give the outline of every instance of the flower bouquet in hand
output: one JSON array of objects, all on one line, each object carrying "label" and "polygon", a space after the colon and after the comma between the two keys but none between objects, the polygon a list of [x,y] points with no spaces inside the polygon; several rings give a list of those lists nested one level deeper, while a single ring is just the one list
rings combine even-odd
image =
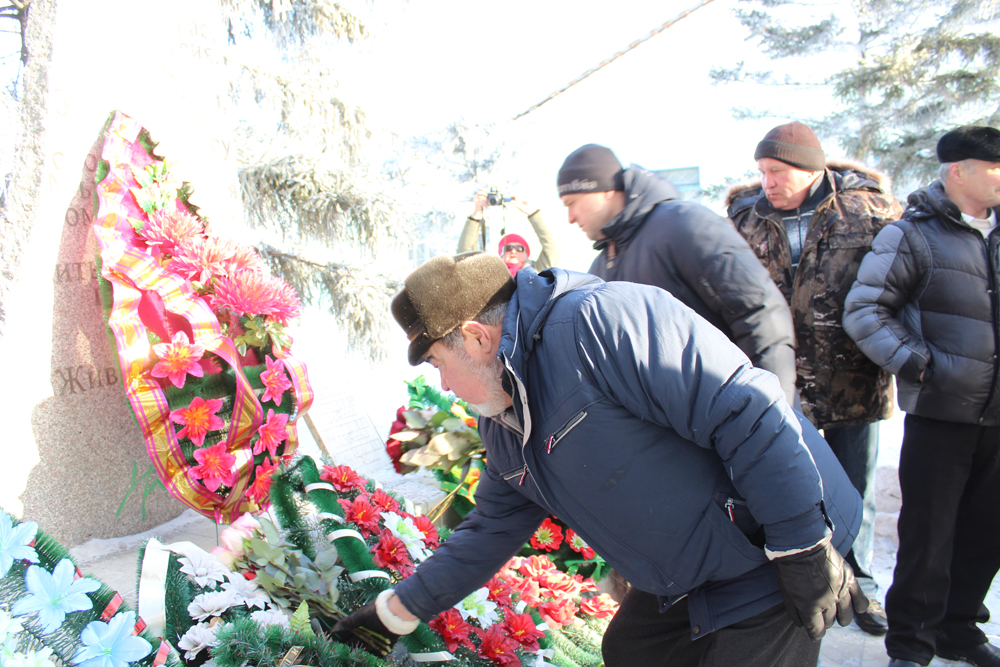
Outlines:
[{"label": "flower bouquet in hand", "polygon": [[246,512],[255,512],[266,506],[271,475],[281,460],[289,457],[297,446],[296,421],[308,409],[313,397],[304,365],[290,354],[291,341],[284,328],[299,314],[300,302],[291,287],[270,273],[256,249],[219,236],[188,202],[189,186],[171,181],[168,163],[156,154],[148,132],[129,117],[117,111],[108,124],[97,179],[98,208],[94,228],[101,250],[102,292],[121,367],[123,384],[159,479],[175,498],[220,523],[230,523]]}]

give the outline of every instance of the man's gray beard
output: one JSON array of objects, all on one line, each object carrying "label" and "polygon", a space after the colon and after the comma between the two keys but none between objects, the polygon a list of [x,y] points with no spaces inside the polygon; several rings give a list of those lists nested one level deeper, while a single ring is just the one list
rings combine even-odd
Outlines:
[{"label": "man's gray beard", "polygon": [[507,407],[509,397],[503,390],[502,385],[503,365],[495,356],[485,363],[476,363],[462,347],[454,352],[460,363],[464,364],[487,389],[487,398],[485,402],[477,404],[468,403],[469,408],[481,416],[492,417],[501,414]]}]

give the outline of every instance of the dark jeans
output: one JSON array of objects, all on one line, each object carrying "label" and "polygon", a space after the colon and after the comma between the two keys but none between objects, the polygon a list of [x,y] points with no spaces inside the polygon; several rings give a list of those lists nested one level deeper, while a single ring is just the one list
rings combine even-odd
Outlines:
[{"label": "dark jeans", "polygon": [[779,605],[753,617],[692,641],[687,597],[660,614],[657,596],[632,588],[627,594],[604,635],[602,651],[606,667],[733,667],[803,667],[817,664],[820,650],[820,642],[811,640],[803,629],[794,626],[783,605]]},{"label": "dark jeans", "polygon": [[899,547],[893,581],[885,600],[890,629],[885,640],[888,656],[928,665],[939,641],[960,648],[973,647],[988,641],[977,625],[990,619],[983,601],[1000,566],[1000,477],[997,470],[1000,453],[1000,428],[950,422],[906,415],[899,470],[902,505],[898,522]]},{"label": "dark jeans", "polygon": [[874,423],[824,429],[824,437],[863,500],[863,514],[857,537],[846,559],[851,566],[862,589],[868,597],[874,599],[879,591],[872,575],[872,564],[874,544],[876,511],[875,498],[875,476],[878,453],[879,435],[878,422]]}]

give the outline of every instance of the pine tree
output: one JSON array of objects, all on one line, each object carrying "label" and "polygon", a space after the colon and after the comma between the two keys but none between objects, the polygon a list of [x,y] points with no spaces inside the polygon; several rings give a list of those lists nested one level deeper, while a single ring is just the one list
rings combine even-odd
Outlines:
[{"label": "pine tree", "polygon": [[398,280],[376,269],[380,250],[394,247],[401,236],[389,177],[366,157],[366,147],[372,136],[363,111],[341,99],[333,67],[337,54],[369,35],[363,17],[348,10],[344,4],[321,0],[221,0],[229,28],[232,95],[243,119],[238,130],[239,178],[247,223],[269,236],[259,247],[275,273],[291,283],[305,303],[327,305],[341,322],[352,348],[364,351],[373,361],[383,357],[390,297],[400,288]]},{"label": "pine tree", "polygon": [[[892,177],[898,189],[919,187],[936,177],[935,143],[941,134],[962,124],[1000,125],[1000,107],[996,101],[1000,92],[1000,15],[995,0],[861,0],[831,4],[811,0],[741,0],[734,12],[764,54],[775,62],[776,70],[751,72],[742,62],[732,69],[715,69],[712,74],[716,82],[751,82],[768,85],[829,85],[838,103],[834,112],[821,117],[814,108],[800,108],[779,115],[796,117],[811,124],[821,137],[835,139],[849,156],[880,168]],[[814,78],[777,69],[819,54],[823,60],[812,67]],[[737,115],[762,116],[772,114],[759,110],[739,110]]]}]

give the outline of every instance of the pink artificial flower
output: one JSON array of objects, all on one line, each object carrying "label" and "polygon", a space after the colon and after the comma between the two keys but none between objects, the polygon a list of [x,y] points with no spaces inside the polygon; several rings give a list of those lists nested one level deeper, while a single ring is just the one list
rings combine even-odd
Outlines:
[{"label": "pink artificial flower", "polygon": [[548,557],[540,555],[533,555],[527,558],[521,557],[515,557],[510,560],[518,560],[517,564],[512,566],[520,571],[523,576],[530,577],[535,577],[548,571],[556,570],[556,567]]},{"label": "pink artificial flower", "polygon": [[277,406],[281,404],[284,392],[292,386],[284,371],[284,365],[279,361],[274,360],[269,355],[264,358],[268,369],[261,373],[260,378],[266,389],[260,400],[261,404],[271,399]]},{"label": "pink artificial flower", "polygon": [[163,252],[171,253],[176,245],[194,236],[202,234],[204,230],[204,225],[201,220],[190,214],[173,208],[157,210],[149,214],[149,220],[137,233],[146,240],[147,245],[160,247]]},{"label": "pink artificial flower", "polygon": [[218,277],[215,283],[213,304],[216,309],[227,309],[240,315],[257,315],[266,316],[284,324],[300,315],[300,302],[294,290],[282,279],[259,271],[249,270],[241,270],[228,275]]},{"label": "pink artificial flower", "polygon": [[272,474],[277,467],[270,458],[265,458],[260,465],[256,467],[255,476],[254,481],[246,491],[246,495],[258,505],[263,505],[264,501],[268,498],[272,480]]},{"label": "pink artificial flower", "polygon": [[232,486],[236,478],[236,474],[233,468],[237,458],[226,451],[226,442],[220,442],[213,446],[194,450],[194,457],[200,464],[191,468],[190,474],[195,480],[200,479],[208,490],[215,491],[222,485]]},{"label": "pink artificial flower", "polygon": [[206,284],[214,277],[225,277],[239,271],[251,270],[259,273],[266,268],[263,262],[253,249],[227,239],[204,235],[197,235],[188,238],[177,244],[174,250],[174,255],[168,266],[169,269],[185,278]]},{"label": "pink artificial flower", "polygon": [[184,386],[187,374],[203,378],[204,371],[200,362],[205,350],[204,346],[191,343],[185,331],[178,331],[172,338],[170,343],[161,343],[152,346],[153,351],[159,359],[151,371],[151,375],[158,378],[167,377],[176,387],[180,388]]},{"label": "pink artificial flower", "polygon": [[345,465],[338,466],[324,466],[320,475],[320,479],[331,483],[338,492],[343,493],[347,493],[353,489],[364,490],[366,484],[366,480],[350,467]]},{"label": "pink artificial flower", "polygon": [[254,446],[253,453],[256,455],[260,454],[266,449],[272,457],[276,456],[276,449],[288,436],[287,430],[288,414],[281,413],[275,414],[274,409],[269,409],[267,414],[266,421],[257,431],[259,438]]},{"label": "pink artificial flower", "polygon": [[216,414],[223,404],[223,399],[204,399],[200,397],[194,397],[188,407],[172,411],[169,418],[173,423],[186,425],[177,434],[178,438],[188,437],[197,447],[203,446],[207,432],[223,428],[226,424]]}]

